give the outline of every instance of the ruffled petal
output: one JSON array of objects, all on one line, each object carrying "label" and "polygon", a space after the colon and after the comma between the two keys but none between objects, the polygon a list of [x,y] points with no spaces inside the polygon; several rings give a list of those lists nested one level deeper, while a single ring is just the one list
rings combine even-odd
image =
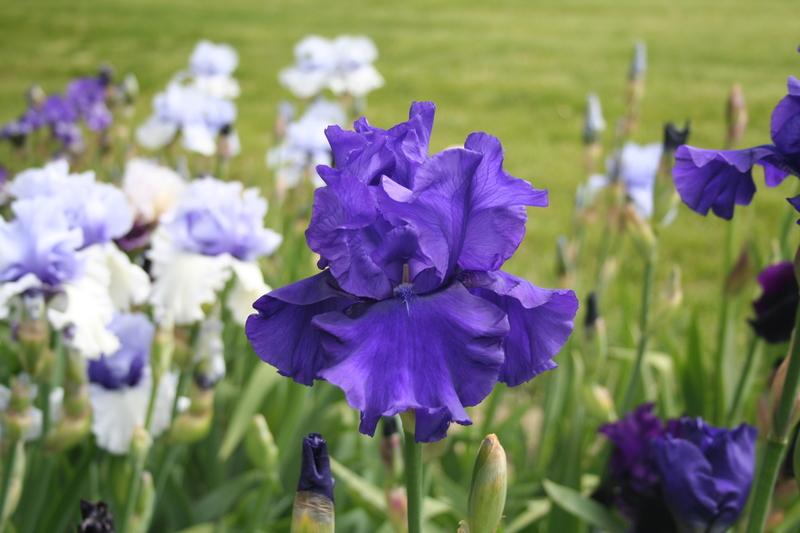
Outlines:
[{"label": "ruffled petal", "polygon": [[452,421],[462,424],[471,423],[464,407],[478,404],[491,390],[503,360],[502,340],[508,331],[508,322],[502,310],[486,301],[472,295],[460,283],[456,282],[439,292],[425,295],[414,295],[408,285],[399,286],[396,297],[374,303],[359,313],[330,312],[316,317],[312,323],[323,332],[322,345],[330,359],[326,367],[319,372],[321,377],[343,389],[349,405],[361,411],[360,432],[372,435],[381,416],[390,416],[407,410],[424,411],[435,418],[424,418],[416,435],[418,441],[434,440],[443,436],[446,424]]},{"label": "ruffled petal", "polygon": [[165,231],[157,230],[153,238],[153,246],[149,256],[152,262],[151,272],[154,278],[150,299],[157,321],[166,321],[178,325],[189,324],[202,319],[205,315],[203,305],[215,302],[219,291],[224,287],[231,274],[232,257],[227,254],[211,256],[177,250]]},{"label": "ruffled petal", "polygon": [[771,122],[771,138],[780,152],[784,154],[800,154],[800,81],[793,77],[789,77],[787,84],[788,94],[777,104],[772,113]]},{"label": "ruffled petal", "polygon": [[755,193],[755,185],[752,178],[752,166],[775,154],[771,146],[763,146],[741,150],[705,150],[683,145],[676,150],[673,172],[675,186],[682,200],[692,209],[700,214],[706,215],[710,209],[719,217],[727,219],[732,218],[735,205],[749,205]]},{"label": "ruffled petal", "polygon": [[465,148],[483,154],[482,159],[473,177],[470,193],[469,210],[463,248],[457,263],[465,270],[497,270],[515,251],[524,237],[527,218],[524,206],[544,207],[548,206],[548,192],[531,186],[528,182],[514,177],[503,170],[503,147],[498,139],[486,133],[475,132],[466,139]]},{"label": "ruffled petal", "polygon": [[552,360],[566,342],[572,332],[578,307],[578,299],[573,291],[564,289],[541,289],[524,280],[503,272],[469,272],[464,275],[464,282],[472,293],[493,303],[507,313],[510,326],[510,331],[504,342],[505,359],[500,371],[499,379],[510,386],[516,386],[547,370],[557,367]]},{"label": "ruffled petal", "polygon": [[663,497],[679,524],[690,530],[706,531],[713,523],[718,514],[718,503],[720,495],[714,480],[712,467],[699,448],[689,441],[669,437],[653,440],[652,447],[654,460],[661,477],[661,489]]},{"label": "ruffled petal", "polygon": [[257,298],[271,290],[264,280],[258,264],[254,262],[246,262],[234,259],[231,263],[235,281],[229,292],[226,304],[233,317],[239,324],[244,325],[252,310],[252,304]]},{"label": "ruffled petal", "polygon": [[257,312],[248,317],[245,328],[247,336],[256,353],[264,361],[276,367],[281,374],[305,385],[312,385],[324,363],[325,357],[319,342],[320,332],[312,326],[312,320],[317,314],[343,310],[357,301],[338,288],[329,270],[274,291],[259,298],[253,305]]},{"label": "ruffled petal", "polygon": [[109,283],[109,290],[111,298],[117,311],[128,311],[132,305],[137,305],[145,302],[150,292],[150,280],[148,274],[139,266],[131,262],[128,256],[111,243],[102,246],[105,256],[106,264],[110,274]]}]

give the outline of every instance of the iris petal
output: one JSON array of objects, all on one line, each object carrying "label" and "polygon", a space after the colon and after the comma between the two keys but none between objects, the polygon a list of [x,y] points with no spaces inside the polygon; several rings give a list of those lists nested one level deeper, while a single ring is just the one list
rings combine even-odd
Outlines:
[{"label": "iris petal", "polygon": [[322,345],[330,357],[330,365],[319,373],[321,377],[343,389],[350,405],[361,411],[360,432],[372,435],[381,416],[388,416],[411,409],[421,415],[416,437],[418,441],[435,440],[444,436],[448,424],[453,421],[463,424],[471,423],[464,407],[477,404],[491,391],[503,360],[502,340],[508,331],[508,322],[503,311],[493,304],[472,295],[457,281],[440,292],[424,295],[412,294],[408,286],[401,286],[396,297],[374,303],[358,316],[352,317],[338,311],[316,316],[313,322],[323,332]]}]

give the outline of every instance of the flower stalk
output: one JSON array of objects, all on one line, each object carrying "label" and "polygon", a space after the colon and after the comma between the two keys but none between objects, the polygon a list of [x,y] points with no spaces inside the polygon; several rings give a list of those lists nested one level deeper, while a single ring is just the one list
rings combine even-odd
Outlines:
[{"label": "flower stalk", "polygon": [[752,499],[751,513],[746,533],[757,533],[764,530],[776,481],[789,444],[788,439],[792,424],[792,413],[797,395],[800,388],[800,308],[795,319],[795,324],[788,354],[789,361],[786,376],[780,398],[773,415],[772,426],[763,454]]},{"label": "flower stalk", "polygon": [[414,434],[414,413],[404,413],[402,417],[404,429],[404,461],[408,514],[408,533],[422,533],[422,484],[423,476],[422,453],[422,445],[416,442]]}]

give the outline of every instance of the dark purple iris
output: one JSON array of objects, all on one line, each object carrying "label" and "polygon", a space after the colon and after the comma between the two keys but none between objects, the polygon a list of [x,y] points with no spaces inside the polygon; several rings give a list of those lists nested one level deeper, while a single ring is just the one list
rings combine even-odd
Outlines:
[{"label": "dark purple iris", "polygon": [[361,432],[372,435],[380,418],[413,409],[416,417],[416,440],[429,442],[444,437],[450,422],[471,423],[464,407],[479,404],[498,380],[514,387],[555,366],[552,359],[571,333],[578,303],[573,291],[542,289],[499,270],[520,244],[525,232],[526,206],[547,206],[547,193],[504,172],[501,142],[486,133],[471,133],[463,147],[427,156],[434,113],[433,103],[413,103],[407,121],[385,130],[370,126],[364,118],[355,122],[355,132],[332,126],[326,131],[336,162],[335,168],[320,166],[317,171],[327,185],[316,191],[311,221],[306,234],[309,247],[320,255],[321,273],[265,295],[253,305],[258,312],[247,319],[247,336],[260,357],[286,375],[307,386],[322,378],[343,389],[350,405],[361,411]]},{"label": "dark purple iris", "polygon": [[[675,185],[682,200],[693,210],[705,216],[710,209],[717,216],[727,219],[732,219],[735,205],[750,205],[756,189],[752,176],[752,167],[757,164],[764,168],[766,185],[771,188],[778,185],[789,175],[800,176],[800,81],[791,76],[788,80],[788,93],[773,110],[771,121],[771,137],[773,143],[740,150],[706,150],[684,145],[680,146],[676,153],[673,173]],[[800,196],[788,200],[800,212]]]},{"label": "dark purple iris", "polygon": [[789,261],[784,261],[766,267],[758,276],[758,281],[762,289],[761,296],[753,302],[755,317],[749,321],[756,333],[766,341],[772,343],[786,342],[790,339],[800,298],[800,288],[796,277],[793,263]]},{"label": "dark purple iris", "polygon": [[715,533],[726,531],[736,522],[746,504],[754,474],[756,429],[744,424],[732,430],[710,426],[701,419],[685,417],[669,420],[665,425],[652,412],[653,404],[645,404],[619,422],[603,426],[600,431],[615,445],[611,461],[611,483],[614,500],[622,512],[632,520],[635,532],[654,531],[701,531]]},{"label": "dark purple iris", "polygon": [[301,468],[297,491],[312,492],[326,497],[330,500],[334,501],[334,480],[332,476],[326,440],[319,433],[311,433],[303,439],[302,447]]},{"label": "dark purple iris", "polygon": [[119,338],[120,348],[112,355],[102,355],[99,359],[90,360],[88,366],[88,376],[90,381],[100,385],[107,389],[117,389],[136,386],[142,378],[145,368],[149,362],[150,351],[154,335],[154,327],[144,314],[118,314],[108,326],[109,330]]}]

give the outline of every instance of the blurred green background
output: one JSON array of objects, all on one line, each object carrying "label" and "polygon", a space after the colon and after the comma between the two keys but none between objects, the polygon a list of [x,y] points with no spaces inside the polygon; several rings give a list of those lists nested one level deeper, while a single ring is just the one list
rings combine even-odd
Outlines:
[{"label": "blurred green background", "polygon": [[[551,191],[551,208],[531,212],[527,239],[508,269],[544,284],[553,284],[554,238],[568,231],[575,186],[584,178],[580,137],[585,94],[593,90],[601,96],[610,131],[623,108],[623,90],[633,43],[639,38],[647,43],[649,68],[642,122],[636,137],[641,143],[660,140],[663,121],[692,119],[692,143],[719,148],[724,138],[724,103],[732,82],[742,83],[751,116],[746,143],[768,143],[770,110],[785,91],[785,77],[800,72],[796,0],[523,1],[499,2],[413,0],[401,2],[350,1],[340,2],[230,0],[214,2],[192,0],[9,2],[0,4],[2,83],[0,87],[0,120],[12,119],[22,110],[24,90],[35,81],[48,90],[61,90],[70,77],[94,72],[101,62],[112,63],[119,73],[135,72],[143,90],[136,112],[142,118],[150,111],[150,97],[164,86],[174,71],[184,68],[195,42],[201,38],[231,42],[241,54],[237,74],[242,86],[238,123],[244,151],[234,163],[233,176],[255,183],[268,183],[263,156],[268,146],[278,100],[291,96],[277,84],[277,71],[292,62],[292,45],[310,32],[330,37],[344,32],[370,35],[381,51],[377,66],[386,79],[386,86],[370,95],[367,113],[374,124],[390,125],[404,118],[410,100],[431,99],[439,105],[432,146],[437,149],[459,142],[472,130],[490,131],[504,141],[509,171]],[[718,287],[723,221],[705,220],[682,207],[678,221],[664,233],[659,276],[663,276],[672,261],[683,266],[686,302],[707,308]],[[783,199],[793,193],[794,180],[788,180],[780,190],[758,195],[754,207],[742,211],[738,238],[757,237],[764,253],[788,207]],[[759,170],[756,182],[763,188]]]}]

